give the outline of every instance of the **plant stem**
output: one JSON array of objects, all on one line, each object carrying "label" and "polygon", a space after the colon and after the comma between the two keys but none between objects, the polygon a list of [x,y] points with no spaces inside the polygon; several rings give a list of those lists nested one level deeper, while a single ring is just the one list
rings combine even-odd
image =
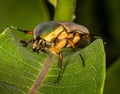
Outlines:
[{"label": "plant stem", "polygon": [[76,4],[76,0],[58,0],[57,3],[56,10],[55,11],[54,20],[61,21],[73,21],[73,18]]}]

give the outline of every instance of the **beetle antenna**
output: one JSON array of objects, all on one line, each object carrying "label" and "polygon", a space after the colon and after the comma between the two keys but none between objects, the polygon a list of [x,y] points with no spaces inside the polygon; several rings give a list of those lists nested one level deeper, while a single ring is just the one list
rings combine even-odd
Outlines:
[{"label": "beetle antenna", "polygon": [[20,29],[16,27],[12,26],[7,26],[8,28],[20,31],[24,33],[26,33],[32,35],[33,35],[33,32],[32,31]]}]

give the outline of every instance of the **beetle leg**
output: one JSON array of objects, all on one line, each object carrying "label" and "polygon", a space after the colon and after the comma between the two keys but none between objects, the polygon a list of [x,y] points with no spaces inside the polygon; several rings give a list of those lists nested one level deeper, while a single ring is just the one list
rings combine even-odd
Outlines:
[{"label": "beetle leg", "polygon": [[77,52],[78,50],[79,49],[75,48],[74,43],[72,41],[68,40],[69,44],[71,45],[75,52],[76,51],[80,57],[82,61],[82,64],[85,65],[85,63],[82,55],[80,55],[82,54]]},{"label": "beetle leg", "polygon": [[58,45],[53,46],[55,47],[50,48],[51,52],[55,53],[59,55],[58,67],[61,69],[62,67],[62,62],[63,58],[62,53],[60,50],[62,48],[66,45],[67,41],[66,39],[62,39],[61,41],[56,44]]},{"label": "beetle leg", "polygon": [[69,44],[71,45],[75,52],[76,51],[80,57],[82,61],[82,64],[85,65],[85,63],[82,55],[80,55],[82,54],[77,52],[78,50],[79,49],[75,48],[74,43],[72,41],[68,40]]},{"label": "beetle leg", "polygon": [[41,51],[46,53],[45,48],[46,46],[46,42],[42,39],[41,38],[39,39],[34,40],[33,45],[32,43],[33,47],[33,51],[35,52],[39,52],[40,49]]},{"label": "beetle leg", "polygon": [[45,46],[46,48],[46,42],[42,40],[42,43],[39,44],[38,42],[38,45],[41,45],[41,48],[40,48],[42,52],[46,53]]},{"label": "beetle leg", "polygon": [[33,32],[31,31],[20,29],[16,27],[12,26],[8,26],[9,28],[20,31],[27,34],[33,35]]},{"label": "beetle leg", "polygon": [[68,46],[67,44],[67,47],[71,46],[72,48],[76,48],[75,47],[74,43],[70,40],[68,40],[69,44]]},{"label": "beetle leg", "polygon": [[60,41],[54,46],[50,48],[51,52],[56,53],[56,54],[60,53],[60,49],[64,47],[66,45],[67,41],[66,39],[63,39]]},{"label": "beetle leg", "polygon": [[74,51],[77,52],[77,53],[80,57],[82,61],[83,66],[85,66],[85,62],[83,57],[81,53],[78,53],[78,49],[76,48],[74,48]]},{"label": "beetle leg", "polygon": [[71,45],[75,52],[76,51],[80,57],[82,61],[82,64],[85,65],[85,63],[82,55],[80,55],[82,54],[77,52],[78,50],[79,49],[75,48],[74,43],[72,41],[68,40],[68,41],[70,45],[70,47]]},{"label": "beetle leg", "polygon": [[62,52],[60,52],[59,55],[58,67],[61,69],[62,67],[62,63],[63,59]]},{"label": "beetle leg", "polygon": [[80,39],[80,35],[77,31],[75,34],[75,37],[73,39],[73,43],[76,44],[81,38]]},{"label": "beetle leg", "polygon": [[62,67],[62,62],[63,58],[62,53],[60,50],[55,47],[52,47],[50,50],[54,53],[58,54],[59,55],[58,66],[61,70]]},{"label": "beetle leg", "polygon": [[33,40],[26,41],[24,40],[20,40],[20,42],[22,45],[22,46],[26,47],[30,42],[31,44]]},{"label": "beetle leg", "polygon": [[81,37],[80,39],[80,36],[78,32],[76,32],[74,38],[71,40],[68,39],[69,44],[66,46],[68,47],[72,46],[72,48],[75,48],[74,44],[76,44],[79,40],[80,42]]}]

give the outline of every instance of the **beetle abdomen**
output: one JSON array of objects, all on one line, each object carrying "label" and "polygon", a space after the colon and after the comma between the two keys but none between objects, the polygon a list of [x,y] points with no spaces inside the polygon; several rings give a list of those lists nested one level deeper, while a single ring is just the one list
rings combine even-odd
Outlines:
[{"label": "beetle abdomen", "polygon": [[85,34],[89,34],[89,31],[85,26],[81,25],[71,22],[58,22],[61,24],[67,29],[67,32],[71,32],[78,31],[78,33]]}]

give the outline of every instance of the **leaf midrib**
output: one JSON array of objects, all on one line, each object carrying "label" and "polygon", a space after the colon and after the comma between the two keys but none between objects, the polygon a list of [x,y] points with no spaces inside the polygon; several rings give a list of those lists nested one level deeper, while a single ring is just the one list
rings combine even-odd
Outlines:
[{"label": "leaf midrib", "polygon": [[45,63],[44,64],[44,65],[39,74],[37,80],[36,78],[35,82],[32,87],[29,93],[30,94],[36,94],[36,93],[41,85],[45,77],[46,76],[52,62],[53,56],[51,53],[47,58]]}]

